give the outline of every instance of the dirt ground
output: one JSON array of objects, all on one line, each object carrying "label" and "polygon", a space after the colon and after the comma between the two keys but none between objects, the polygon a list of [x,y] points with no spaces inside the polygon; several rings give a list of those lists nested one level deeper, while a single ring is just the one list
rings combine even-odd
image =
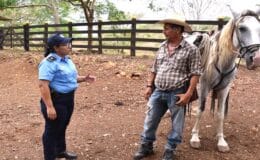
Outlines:
[{"label": "dirt ground", "polygon": [[[75,54],[70,56],[76,64],[79,72],[82,75],[90,73],[97,77],[97,81],[90,85],[86,83],[80,85],[76,93],[75,110],[67,132],[67,145],[69,150],[74,151],[78,154],[80,160],[131,160],[134,153],[137,150],[139,138],[142,131],[146,108],[146,102],[142,95],[145,88],[147,74],[152,61],[152,58],[144,57],[133,58],[125,56],[97,55],[89,55]],[[0,51],[0,126],[0,160],[39,160],[43,159],[41,137],[44,127],[43,119],[39,109],[39,101],[40,95],[37,83],[37,65],[43,57],[41,53],[31,52],[23,53],[22,51],[8,50]],[[191,115],[186,117],[184,141],[177,149],[177,160],[260,160],[260,140],[259,136],[260,120],[260,86],[260,69],[253,71],[246,70],[244,66],[240,66],[238,73],[231,90],[229,114],[225,122],[224,129],[226,137],[231,149],[229,153],[221,153],[216,150],[215,128],[216,116],[213,117],[207,109],[203,117],[201,127],[201,134],[202,146],[200,150],[192,149],[189,145],[190,134],[195,120],[195,111],[198,104],[194,103]],[[161,159],[166,138],[170,128],[170,118],[164,117],[157,132],[157,140],[155,144],[155,154],[145,159],[147,160],[156,160]]]}]

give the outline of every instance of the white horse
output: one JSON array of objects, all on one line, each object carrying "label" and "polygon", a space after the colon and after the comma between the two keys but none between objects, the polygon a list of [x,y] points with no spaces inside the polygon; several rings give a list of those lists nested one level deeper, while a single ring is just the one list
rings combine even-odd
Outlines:
[{"label": "white horse", "polygon": [[218,150],[222,152],[226,152],[230,150],[228,143],[225,141],[223,131],[223,121],[228,108],[228,94],[230,89],[230,85],[234,78],[237,69],[235,61],[237,57],[245,57],[247,68],[252,69],[257,66],[256,62],[259,62],[260,48],[259,50],[260,42],[260,21],[258,16],[255,12],[247,10],[238,15],[233,13],[233,18],[224,26],[222,30],[217,33],[210,38],[205,34],[199,35],[198,34],[194,44],[198,43],[202,51],[202,61],[203,73],[200,78],[199,101],[199,106],[197,111],[196,120],[194,127],[192,130],[192,137],[189,144],[194,148],[198,148],[201,146],[199,136],[199,126],[202,114],[205,108],[206,98],[209,92],[212,90],[212,99],[211,106],[214,110],[216,98],[218,101],[218,108],[217,112],[218,122],[217,126]]}]

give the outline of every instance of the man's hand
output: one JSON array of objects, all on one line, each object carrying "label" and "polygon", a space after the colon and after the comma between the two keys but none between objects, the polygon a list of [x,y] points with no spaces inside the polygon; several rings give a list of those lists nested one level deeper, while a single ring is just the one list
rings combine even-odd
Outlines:
[{"label": "man's hand", "polygon": [[148,100],[151,95],[153,91],[153,88],[151,87],[147,87],[144,94],[145,99]]},{"label": "man's hand", "polygon": [[175,96],[179,97],[179,100],[175,103],[180,106],[184,106],[189,103],[189,101],[191,97],[191,95],[187,94],[178,94]]}]

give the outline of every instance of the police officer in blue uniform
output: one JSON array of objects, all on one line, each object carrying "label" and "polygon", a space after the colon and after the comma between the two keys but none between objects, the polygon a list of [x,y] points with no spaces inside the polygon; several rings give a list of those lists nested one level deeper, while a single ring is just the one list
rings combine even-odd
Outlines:
[{"label": "police officer in blue uniform", "polygon": [[45,129],[42,138],[43,144],[44,156],[45,160],[55,160],[55,158],[77,159],[77,155],[73,153],[66,150],[66,144],[65,135],[66,129],[70,121],[73,112],[74,106],[74,94],[79,82],[91,82],[95,81],[95,77],[91,75],[83,76],[79,76],[75,66],[71,59],[68,56],[71,50],[72,38],[66,38],[61,35],[57,33],[53,35],[48,39],[47,43],[48,47],[46,52],[45,57],[42,61],[39,66],[39,86],[41,94],[41,99],[40,103],[41,107],[41,111],[45,120]]}]

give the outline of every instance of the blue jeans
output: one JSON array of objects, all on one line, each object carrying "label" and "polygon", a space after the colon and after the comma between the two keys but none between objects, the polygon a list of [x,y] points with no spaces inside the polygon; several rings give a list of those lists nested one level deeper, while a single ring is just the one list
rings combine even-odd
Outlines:
[{"label": "blue jeans", "polygon": [[179,106],[176,105],[176,94],[180,94],[185,92],[185,88],[183,87],[178,89],[170,91],[161,91],[157,89],[155,89],[148,101],[148,110],[144,123],[144,128],[143,132],[141,136],[141,144],[154,142],[156,139],[156,131],[161,120],[161,119],[167,110],[169,109],[171,113],[171,117],[172,127],[170,134],[168,136],[168,140],[166,146],[165,144],[165,149],[171,150],[175,150],[176,146],[182,142],[182,136],[185,118],[185,107]]}]

